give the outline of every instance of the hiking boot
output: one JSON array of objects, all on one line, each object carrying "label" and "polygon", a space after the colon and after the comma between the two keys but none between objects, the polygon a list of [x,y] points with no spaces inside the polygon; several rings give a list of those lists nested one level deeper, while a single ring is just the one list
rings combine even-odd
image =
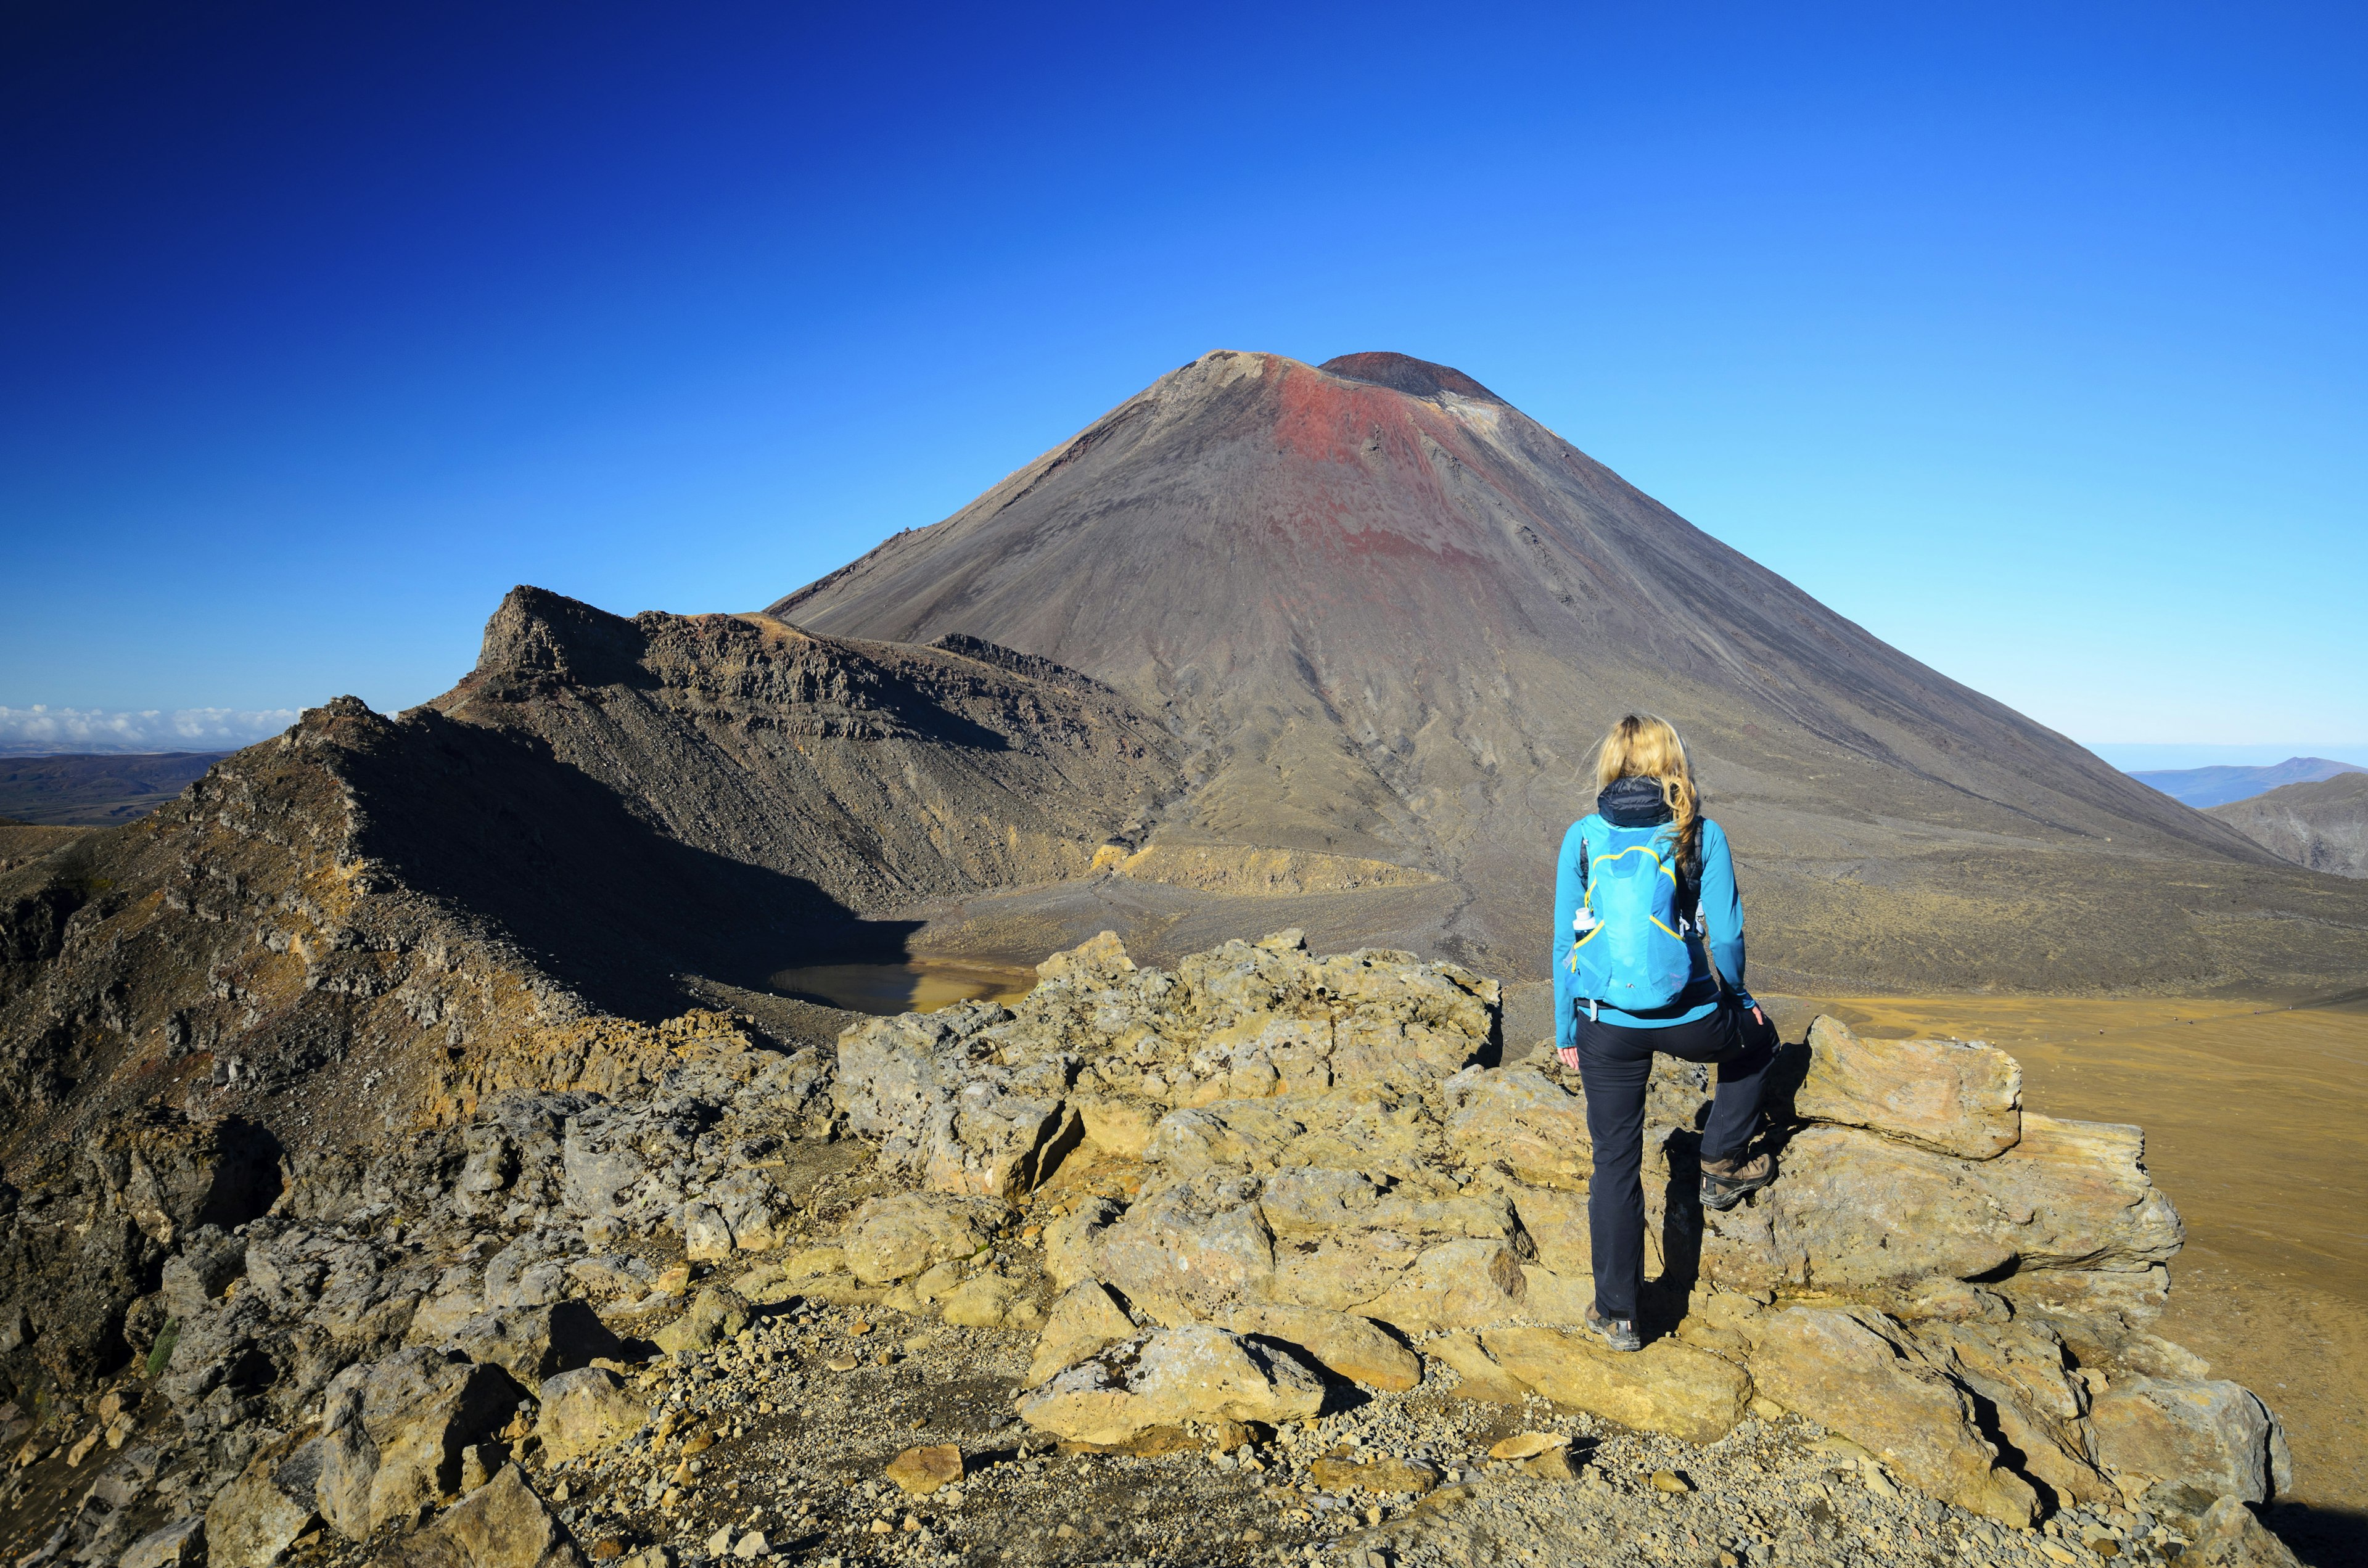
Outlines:
[{"label": "hiking boot", "polygon": [[1739,1158],[1724,1161],[1703,1161],[1701,1165],[1701,1200],[1705,1208],[1720,1210],[1731,1210],[1747,1195],[1768,1186],[1774,1178],[1773,1158],[1764,1152],[1748,1159]]},{"label": "hiking boot", "polygon": [[1632,1318],[1607,1318],[1600,1313],[1597,1305],[1591,1301],[1585,1314],[1586,1326],[1604,1337],[1610,1348],[1615,1351],[1632,1352],[1641,1350],[1642,1341]]}]

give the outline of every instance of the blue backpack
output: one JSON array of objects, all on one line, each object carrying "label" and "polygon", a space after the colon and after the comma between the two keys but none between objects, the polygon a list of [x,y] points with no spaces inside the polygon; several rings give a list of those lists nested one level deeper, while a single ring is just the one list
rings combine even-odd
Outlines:
[{"label": "blue backpack", "polygon": [[1580,876],[1585,893],[1577,912],[1567,960],[1577,994],[1633,1013],[1664,1008],[1683,994],[1691,974],[1691,957],[1684,937],[1691,926],[1682,911],[1690,901],[1673,835],[1668,824],[1623,829],[1595,814],[1581,822]]}]

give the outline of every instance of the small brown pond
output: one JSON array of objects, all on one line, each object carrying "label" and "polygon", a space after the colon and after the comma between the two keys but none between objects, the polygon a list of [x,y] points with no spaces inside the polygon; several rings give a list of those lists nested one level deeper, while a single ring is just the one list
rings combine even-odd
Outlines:
[{"label": "small brown pond", "polygon": [[1033,968],[973,960],[916,958],[894,963],[839,963],[785,969],[771,975],[769,983],[776,991],[848,1010],[884,1016],[914,1011],[931,1012],[967,1000],[1008,1002],[1025,994],[1037,982]]}]

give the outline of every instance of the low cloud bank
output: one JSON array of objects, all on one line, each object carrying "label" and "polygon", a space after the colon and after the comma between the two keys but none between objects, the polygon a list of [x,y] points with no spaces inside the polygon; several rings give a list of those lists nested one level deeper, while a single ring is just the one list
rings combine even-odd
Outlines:
[{"label": "low cloud bank", "polygon": [[296,710],[241,710],[215,708],[170,710],[111,710],[57,708],[38,704],[26,708],[0,707],[0,755],[36,755],[49,753],[142,753],[232,750],[248,745],[287,728],[300,717]]}]

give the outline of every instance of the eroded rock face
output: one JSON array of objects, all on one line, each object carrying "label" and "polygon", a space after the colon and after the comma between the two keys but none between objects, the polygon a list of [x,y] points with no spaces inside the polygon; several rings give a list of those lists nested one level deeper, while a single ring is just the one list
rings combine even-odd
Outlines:
[{"label": "eroded rock face", "polygon": [[2232,1497],[2243,1503],[2262,1503],[2292,1484],[2292,1462],[2282,1433],[2259,1397],[2237,1383],[2219,1380],[2151,1378],[2138,1375],[2117,1381],[2096,1399],[2091,1420],[2098,1462],[2127,1494],[2146,1498],[2160,1510],[2177,1517],[2199,1517],[2219,1497]]},{"label": "eroded rock face", "polygon": [[2037,1496],[2027,1482],[1999,1467],[1998,1450],[1980,1437],[1968,1394],[1918,1354],[1916,1343],[1873,1313],[1794,1307],[1763,1325],[1750,1363],[1760,1386],[1776,1401],[1851,1437],[1918,1489],[2018,1528],[2030,1523],[2037,1509]]},{"label": "eroded rock face", "polygon": [[1897,1292],[1915,1280],[1937,1276],[1963,1280],[2046,1273],[2049,1279],[2029,1288],[2052,1291],[2070,1311],[2142,1319],[2151,1315],[2143,1298],[2152,1272],[2174,1256],[2184,1235],[2175,1211],[2143,1170],[2139,1130],[2025,1115],[2023,1141],[2002,1153],[1978,1161],[1952,1157],[1850,1128],[1812,1125],[1790,1140],[1782,1157],[1782,1176],[1759,1204],[1706,1217],[1703,1267],[1710,1277],[1745,1288],[1815,1287]]}]

